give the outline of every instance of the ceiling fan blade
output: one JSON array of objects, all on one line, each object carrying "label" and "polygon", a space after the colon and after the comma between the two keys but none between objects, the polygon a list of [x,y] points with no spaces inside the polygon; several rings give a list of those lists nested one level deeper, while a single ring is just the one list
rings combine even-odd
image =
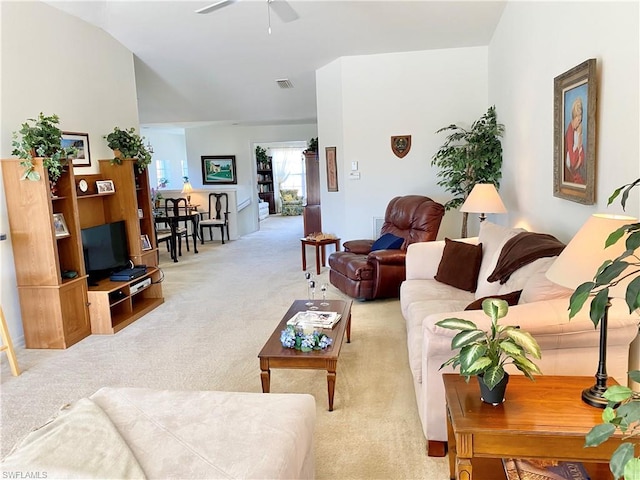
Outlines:
[{"label": "ceiling fan blade", "polygon": [[274,12],[283,22],[288,23],[297,20],[299,16],[286,0],[270,0],[269,3],[270,8],[272,8]]},{"label": "ceiling fan blade", "polygon": [[205,7],[204,7],[195,11],[195,13],[202,14],[207,14],[216,10],[220,9],[237,2],[238,0],[220,0],[210,5]]}]

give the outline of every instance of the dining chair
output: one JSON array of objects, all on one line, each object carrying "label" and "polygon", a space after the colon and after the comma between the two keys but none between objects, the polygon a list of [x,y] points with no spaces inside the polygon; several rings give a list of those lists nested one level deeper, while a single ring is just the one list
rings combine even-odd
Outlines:
[{"label": "dining chair", "polygon": [[175,234],[178,252],[178,256],[182,255],[181,250],[182,240],[183,236],[185,239],[187,251],[190,251],[189,244],[189,239],[188,224],[190,220],[186,216],[189,212],[186,198],[180,197],[182,198],[169,198],[165,199],[165,212],[166,216],[181,217],[181,209],[183,209],[182,217],[185,219],[181,221],[176,221],[174,234]]},{"label": "dining chair", "polygon": [[216,227],[220,228],[222,245],[225,243],[224,236],[224,232],[226,228],[227,239],[230,241],[228,219],[229,215],[228,194],[223,192],[221,193],[209,193],[208,212],[203,212],[202,216],[207,218],[201,219],[199,223],[201,244],[204,244],[204,237],[203,232],[204,228],[208,228],[209,232],[210,240],[213,240],[212,233],[212,228]]}]

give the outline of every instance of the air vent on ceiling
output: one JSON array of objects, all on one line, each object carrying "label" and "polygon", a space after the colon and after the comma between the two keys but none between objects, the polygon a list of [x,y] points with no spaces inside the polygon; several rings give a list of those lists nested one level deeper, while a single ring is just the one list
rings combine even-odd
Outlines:
[{"label": "air vent on ceiling", "polygon": [[276,82],[280,88],[284,89],[288,89],[293,88],[293,85],[289,79],[277,79]]}]

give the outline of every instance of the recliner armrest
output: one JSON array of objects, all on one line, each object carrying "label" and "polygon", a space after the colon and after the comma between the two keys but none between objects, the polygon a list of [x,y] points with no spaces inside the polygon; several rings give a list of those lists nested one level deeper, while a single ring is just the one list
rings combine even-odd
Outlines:
[{"label": "recliner armrest", "polygon": [[396,249],[392,250],[379,250],[373,251],[368,254],[368,261],[378,262],[378,264],[391,265],[405,265],[406,253],[404,250]]},{"label": "recliner armrest", "polygon": [[362,239],[364,240],[352,240],[348,241],[343,244],[344,251],[352,252],[352,253],[365,255],[371,252],[371,248],[374,242],[373,240],[368,240]]}]

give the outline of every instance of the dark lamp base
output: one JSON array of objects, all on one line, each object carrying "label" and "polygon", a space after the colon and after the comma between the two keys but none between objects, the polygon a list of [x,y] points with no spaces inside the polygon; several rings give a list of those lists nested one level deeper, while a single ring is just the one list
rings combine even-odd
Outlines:
[{"label": "dark lamp base", "polygon": [[599,388],[597,384],[591,387],[582,391],[582,398],[583,402],[593,407],[604,409],[608,404],[608,400],[601,395],[605,392]]}]

